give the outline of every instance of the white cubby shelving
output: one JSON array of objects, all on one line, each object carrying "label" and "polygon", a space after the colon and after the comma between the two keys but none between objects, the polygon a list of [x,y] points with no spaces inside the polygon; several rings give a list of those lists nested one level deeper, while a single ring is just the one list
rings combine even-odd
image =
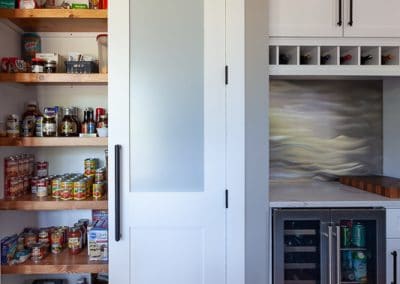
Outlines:
[{"label": "white cubby shelving", "polygon": [[278,46],[278,50],[279,58],[278,65],[298,65],[299,61],[299,46]]}]

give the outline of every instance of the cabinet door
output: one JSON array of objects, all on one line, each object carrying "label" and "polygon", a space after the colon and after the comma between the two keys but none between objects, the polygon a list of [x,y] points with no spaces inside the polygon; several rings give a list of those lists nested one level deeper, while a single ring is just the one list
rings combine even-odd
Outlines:
[{"label": "cabinet door", "polygon": [[343,0],[269,0],[269,36],[309,36],[314,36],[335,37],[343,35],[343,29],[341,23],[339,26],[340,16],[339,8],[343,9],[341,4]]},{"label": "cabinet door", "polygon": [[[118,4],[112,5],[110,12],[110,144],[123,146],[110,159],[111,170],[110,205],[111,233],[110,248],[110,283],[137,284],[208,284],[225,283],[226,238],[225,233],[225,115],[225,0],[134,0],[118,0]],[[121,216],[118,220],[118,196],[120,196]],[[115,192],[118,187],[118,177],[121,177],[120,195]],[[120,156],[120,172],[118,168],[118,152]],[[117,232],[120,221],[121,232]]]},{"label": "cabinet door", "polygon": [[399,275],[400,269],[399,271],[400,265],[399,266],[400,246],[400,239],[387,239],[386,245],[387,243],[386,264],[386,283],[388,284],[392,284],[399,283],[400,280]]},{"label": "cabinet door", "polygon": [[[400,37],[400,19],[399,15],[400,7],[400,1],[396,0],[382,0],[378,1],[374,0],[345,0],[345,12],[344,35],[348,37]],[[352,25],[349,24],[351,20],[351,14],[353,20]],[[352,12],[351,10],[351,2],[353,6]]]}]

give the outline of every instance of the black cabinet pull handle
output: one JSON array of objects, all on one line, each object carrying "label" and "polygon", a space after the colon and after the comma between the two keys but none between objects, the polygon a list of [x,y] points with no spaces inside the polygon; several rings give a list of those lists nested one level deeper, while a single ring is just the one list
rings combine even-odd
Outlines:
[{"label": "black cabinet pull handle", "polygon": [[392,280],[391,284],[397,284],[397,251],[393,251],[394,252],[391,252],[392,257],[393,255],[393,282]]},{"label": "black cabinet pull handle", "polygon": [[348,23],[349,26],[353,26],[353,0],[350,0],[350,19]]},{"label": "black cabinet pull handle", "polygon": [[339,27],[342,26],[342,0],[338,0],[339,18],[337,24]]},{"label": "black cabinet pull handle", "polygon": [[121,177],[121,171],[120,165],[121,145],[115,145],[115,239],[117,242],[120,241],[121,237],[121,224],[120,207],[120,203]]}]

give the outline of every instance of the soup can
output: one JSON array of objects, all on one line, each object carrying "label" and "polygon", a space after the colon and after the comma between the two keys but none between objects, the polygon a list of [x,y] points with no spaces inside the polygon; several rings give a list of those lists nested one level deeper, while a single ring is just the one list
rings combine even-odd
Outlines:
[{"label": "soup can", "polygon": [[86,181],[81,179],[82,180],[75,181],[74,184],[74,190],[73,199],[76,200],[85,200],[86,198],[86,192],[87,186]]}]

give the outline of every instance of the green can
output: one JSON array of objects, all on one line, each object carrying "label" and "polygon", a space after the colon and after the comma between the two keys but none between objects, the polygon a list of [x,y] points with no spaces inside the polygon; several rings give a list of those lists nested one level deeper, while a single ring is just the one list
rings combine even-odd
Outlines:
[{"label": "green can", "polygon": [[351,247],[351,241],[352,243],[351,236],[351,231],[350,227],[346,226],[341,226],[341,242],[342,248],[347,248]]},{"label": "green can", "polygon": [[351,238],[353,246],[361,248],[364,248],[366,244],[366,229],[364,225],[360,223],[355,223],[357,224],[353,224],[352,231],[352,238]]}]

